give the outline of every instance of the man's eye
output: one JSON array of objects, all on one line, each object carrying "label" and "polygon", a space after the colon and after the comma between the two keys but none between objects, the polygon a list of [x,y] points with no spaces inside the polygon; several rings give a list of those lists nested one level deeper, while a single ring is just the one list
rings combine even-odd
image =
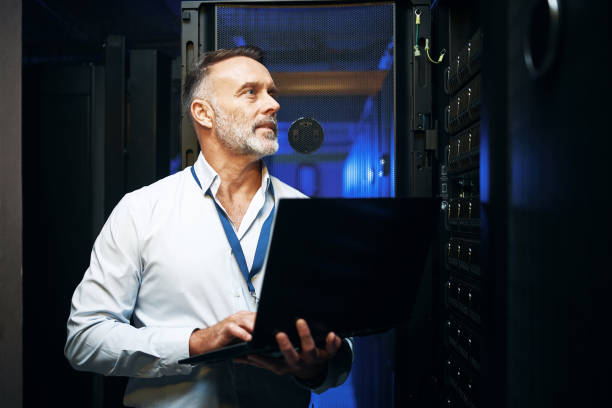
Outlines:
[{"label": "man's eye", "polygon": [[256,94],[255,93],[254,89],[248,89],[247,92],[247,94],[252,95]]}]

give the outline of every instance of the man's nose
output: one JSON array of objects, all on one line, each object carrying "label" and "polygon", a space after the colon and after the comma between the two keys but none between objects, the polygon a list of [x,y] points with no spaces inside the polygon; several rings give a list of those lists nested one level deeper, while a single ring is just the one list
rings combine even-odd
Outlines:
[{"label": "man's nose", "polygon": [[264,102],[264,113],[268,115],[272,115],[277,113],[280,108],[280,105],[276,99],[269,94],[266,94],[266,99]]}]

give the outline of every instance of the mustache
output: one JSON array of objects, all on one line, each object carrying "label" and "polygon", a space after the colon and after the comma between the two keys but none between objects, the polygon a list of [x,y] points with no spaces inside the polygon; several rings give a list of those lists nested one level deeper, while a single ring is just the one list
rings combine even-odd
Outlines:
[{"label": "mustache", "polygon": [[272,127],[273,132],[277,132],[277,121],[276,117],[271,116],[264,119],[262,119],[256,122],[253,127],[253,131],[258,127],[267,125]]}]

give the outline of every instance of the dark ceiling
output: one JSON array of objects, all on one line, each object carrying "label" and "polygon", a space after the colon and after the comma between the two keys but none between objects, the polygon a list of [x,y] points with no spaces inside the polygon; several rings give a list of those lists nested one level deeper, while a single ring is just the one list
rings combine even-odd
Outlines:
[{"label": "dark ceiling", "polygon": [[107,36],[111,34],[125,35],[127,47],[131,49],[140,48],[148,48],[157,49],[172,56],[178,55],[180,48],[180,0],[105,0],[101,1],[85,0],[23,0],[23,47],[24,63],[59,62],[72,60],[95,61],[103,59],[103,45]]},{"label": "dark ceiling", "polygon": [[[388,64],[380,65],[393,54],[393,9],[388,4],[379,7],[329,7],[285,9],[271,6],[256,9],[246,8],[222,7],[219,11],[219,47],[228,47],[245,44],[255,44],[266,51],[266,65],[273,71],[372,71],[389,69]],[[156,49],[171,57],[179,56],[181,35],[180,0],[23,0],[23,59],[25,65],[67,63],[91,63],[103,65],[105,61],[104,43],[109,35],[124,35],[126,40],[126,49]],[[362,115],[367,95],[356,96],[310,97],[282,97],[283,109],[280,117],[290,121],[304,115],[316,117],[323,121],[358,121]]]},{"label": "dark ceiling", "polygon": [[[103,46],[108,35],[125,35],[127,49],[156,49],[170,56],[178,56],[180,52],[181,23],[180,12],[182,0],[23,0],[23,47],[24,63],[85,62],[103,62],[104,52]],[[219,18],[230,41],[226,45],[221,37],[222,46],[242,45],[230,40],[238,38],[247,43],[260,46],[270,55],[282,54],[282,60],[306,70],[336,69],[363,70],[375,69],[378,62],[392,38],[391,26],[387,22],[391,15],[390,7],[378,7],[372,16],[370,10],[360,7],[336,7],[333,13],[329,13],[324,9],[303,10],[260,9],[255,19],[248,9],[240,10],[226,6],[220,13]],[[329,66],[329,58],[348,62],[350,66],[340,67]],[[286,70],[286,67],[273,65],[271,70]],[[304,66],[303,59],[307,59],[309,67]],[[271,43],[270,38],[278,40]]]}]

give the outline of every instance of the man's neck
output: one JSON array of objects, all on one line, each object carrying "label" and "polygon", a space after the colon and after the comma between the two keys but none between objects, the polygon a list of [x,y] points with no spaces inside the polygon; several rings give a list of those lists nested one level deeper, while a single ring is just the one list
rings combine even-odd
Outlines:
[{"label": "man's neck", "polygon": [[261,185],[262,177],[260,158],[249,156],[232,154],[227,152],[210,154],[202,153],[210,166],[216,171],[220,178],[220,184],[217,192],[216,197],[226,210],[237,230],[252,199],[255,194]]},{"label": "man's neck", "polygon": [[261,161],[259,158],[240,155],[207,155],[203,153],[206,160],[211,167],[216,171],[220,178],[221,183],[217,194],[221,193],[224,195],[233,196],[237,194],[243,194],[252,191],[253,193],[257,191],[261,184]]}]

